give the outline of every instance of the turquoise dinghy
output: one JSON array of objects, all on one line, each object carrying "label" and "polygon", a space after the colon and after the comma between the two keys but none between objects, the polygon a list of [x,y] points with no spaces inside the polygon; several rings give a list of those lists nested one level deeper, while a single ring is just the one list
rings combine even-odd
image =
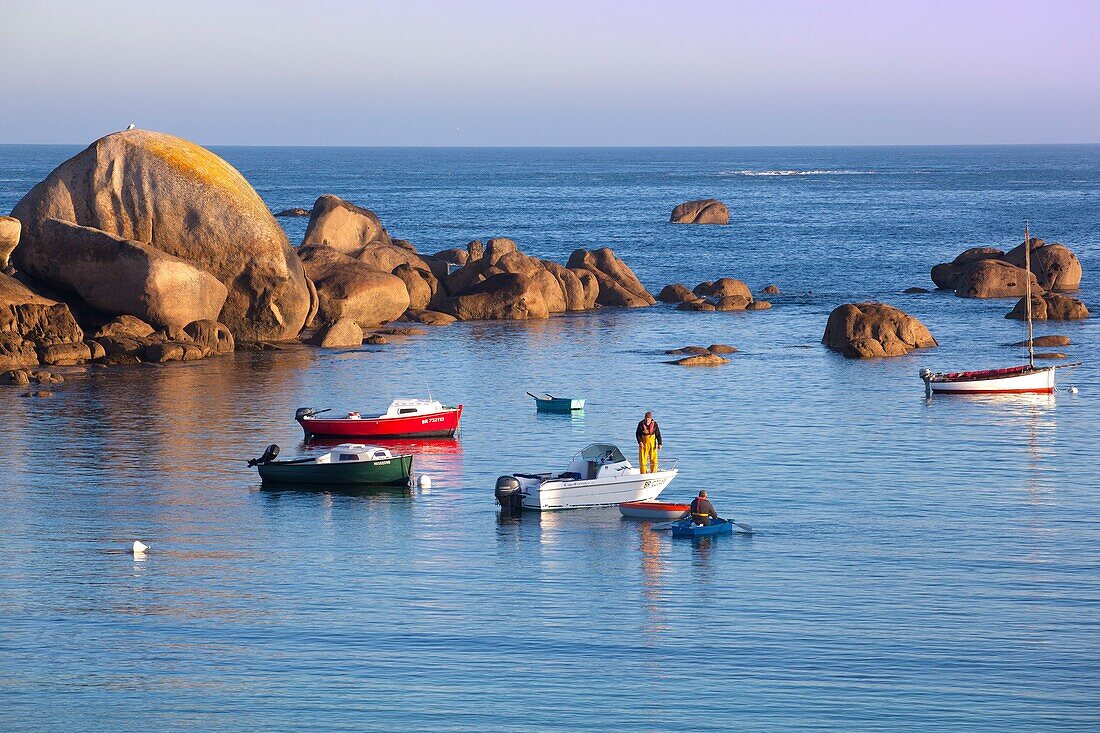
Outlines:
[{"label": "turquoise dinghy", "polygon": [[529,392],[526,393],[535,400],[537,411],[542,412],[568,413],[570,412],[584,409],[585,403],[585,399],[563,398],[558,398],[548,394],[544,397],[539,397]]},{"label": "turquoise dinghy", "polygon": [[689,520],[684,520],[673,523],[671,527],[673,537],[680,537],[691,538],[716,535],[732,534],[734,526],[730,520],[722,519],[712,521],[707,525],[695,525]]}]

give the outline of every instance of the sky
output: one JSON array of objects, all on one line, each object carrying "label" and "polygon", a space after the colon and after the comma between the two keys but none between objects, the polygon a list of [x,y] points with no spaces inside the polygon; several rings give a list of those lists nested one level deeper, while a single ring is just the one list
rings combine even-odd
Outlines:
[{"label": "sky", "polygon": [[1100,142],[1100,0],[967,1],[739,0],[505,2],[494,0],[355,2],[349,0],[257,1],[0,0],[3,36],[0,46],[0,143],[86,143],[132,122],[210,145],[380,145],[479,146],[976,144]]}]

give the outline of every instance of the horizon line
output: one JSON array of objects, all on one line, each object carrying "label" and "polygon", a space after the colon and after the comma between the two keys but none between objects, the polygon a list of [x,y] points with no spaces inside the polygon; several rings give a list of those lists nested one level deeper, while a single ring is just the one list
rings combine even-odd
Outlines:
[{"label": "horizon line", "polygon": [[[777,144],[751,144],[733,145],[729,144],[671,145],[606,145],[592,144],[560,145],[537,145],[529,144],[507,145],[383,144],[296,144],[196,143],[205,147],[265,148],[368,149],[528,149],[612,149],[631,150],[676,149],[754,149],[777,148],[898,148],[999,147],[1084,147],[1100,145],[1099,140],[1086,142],[1045,142],[981,143],[965,142],[943,143],[847,143]],[[112,133],[108,133],[87,143],[59,142],[0,142],[1,147],[86,147]]]}]

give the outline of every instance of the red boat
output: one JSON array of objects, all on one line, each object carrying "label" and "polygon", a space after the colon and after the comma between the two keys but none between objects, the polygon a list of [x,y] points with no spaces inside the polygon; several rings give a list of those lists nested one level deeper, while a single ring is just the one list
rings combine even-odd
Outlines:
[{"label": "red boat", "polygon": [[635,519],[656,520],[677,520],[687,515],[690,510],[690,504],[671,503],[652,500],[648,501],[638,501],[619,503],[619,510],[623,517]]},{"label": "red boat", "polygon": [[329,410],[315,411],[311,408],[299,408],[296,412],[296,419],[303,428],[307,439],[313,436],[348,438],[367,438],[452,437],[458,434],[463,405],[455,407],[445,406],[436,400],[412,399],[398,399],[391,403],[386,413],[375,417],[365,417],[356,412],[350,412],[344,417],[328,418],[318,416]]}]

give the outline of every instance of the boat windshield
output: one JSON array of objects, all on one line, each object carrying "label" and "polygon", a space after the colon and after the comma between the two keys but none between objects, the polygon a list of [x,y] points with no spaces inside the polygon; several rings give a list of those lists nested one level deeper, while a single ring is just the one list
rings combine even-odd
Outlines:
[{"label": "boat windshield", "polygon": [[580,455],[583,460],[590,461],[597,461],[603,463],[617,463],[626,461],[626,459],[618,447],[612,444],[604,444],[598,443],[589,445],[581,451]]}]

